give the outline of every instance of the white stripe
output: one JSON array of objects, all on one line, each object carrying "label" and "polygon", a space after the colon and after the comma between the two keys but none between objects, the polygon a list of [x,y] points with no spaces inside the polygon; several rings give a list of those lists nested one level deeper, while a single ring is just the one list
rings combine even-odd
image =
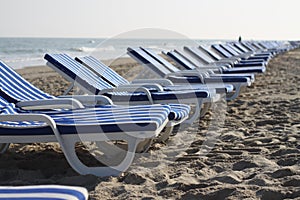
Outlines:
[{"label": "white stripe", "polygon": [[[21,189],[19,190],[26,189],[28,190],[33,189],[42,189],[47,188],[52,189],[67,190],[71,190],[76,191],[82,194],[85,198],[86,199],[88,199],[88,193],[86,189],[86,188],[75,186],[54,185],[53,185],[35,185],[31,186],[0,186],[0,197],[8,197],[9,194],[1,194],[1,190],[6,190],[13,189],[11,190]],[[51,195],[55,195],[53,193],[39,193],[37,197],[47,197]],[[76,200],[79,199],[71,195],[67,195],[68,198],[65,199],[68,199]],[[65,194],[58,194],[60,195],[59,198],[60,196]],[[14,195],[18,195],[16,194],[11,194]],[[30,195],[32,194],[30,193],[29,193]],[[40,196],[43,195],[45,196]],[[33,197],[35,196],[30,196]],[[26,193],[25,195],[27,195]],[[53,196],[55,197],[57,196]]]},{"label": "white stripe", "polygon": [[58,198],[70,200],[78,200],[78,198],[72,195],[57,193],[23,193],[13,194],[9,194],[5,193],[7,194],[0,194],[0,198],[6,198],[4,199],[11,198],[47,198],[51,199],[54,198]]}]

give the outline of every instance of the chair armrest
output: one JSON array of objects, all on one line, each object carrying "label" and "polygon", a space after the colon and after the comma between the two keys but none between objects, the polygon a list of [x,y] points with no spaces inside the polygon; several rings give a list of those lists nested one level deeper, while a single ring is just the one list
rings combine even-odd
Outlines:
[{"label": "chair armrest", "polygon": [[71,98],[59,98],[55,99],[34,100],[18,102],[19,103],[15,104],[23,109],[37,110],[46,109],[71,109],[84,108],[84,107],[78,100]]},{"label": "chair armrest", "polygon": [[211,64],[198,66],[197,69],[206,70],[218,69],[221,67],[218,65],[216,65],[212,63]]},{"label": "chair armrest", "polygon": [[58,98],[73,98],[81,102],[82,104],[87,105],[91,104],[92,105],[113,105],[113,104],[112,100],[105,96],[101,95],[67,95],[63,96],[59,96]]},{"label": "chair armrest", "polygon": [[8,114],[6,115],[0,115],[0,121],[10,121],[14,122],[25,121],[37,121],[46,123],[47,125],[51,127],[54,132],[58,130],[56,129],[56,125],[55,121],[49,116],[44,114]]},{"label": "chair armrest", "polygon": [[238,63],[240,59],[234,58],[236,57],[233,57],[229,58],[224,58],[219,61],[216,62],[223,62],[227,63],[234,64]]},{"label": "chair armrest", "polygon": [[137,87],[133,87],[123,86],[122,87],[106,89],[101,90],[98,94],[104,94],[110,92],[133,92],[131,93],[138,92],[142,92],[146,94],[150,103],[152,104],[154,103],[152,97],[151,93],[147,88],[138,86]]},{"label": "chair armrest", "polygon": [[140,83],[156,83],[161,85],[162,86],[168,86],[175,85],[168,79],[137,79],[132,81],[133,84]]},{"label": "chair armrest", "polygon": [[61,146],[62,149],[65,153],[65,147],[62,145],[64,144],[61,137],[59,130],[57,128],[56,123],[50,116],[43,114],[11,114],[7,115],[0,115],[0,121],[16,121],[14,122],[23,121],[34,121],[43,122],[51,128],[57,140]]},{"label": "chair armrest", "polygon": [[200,72],[192,70],[183,70],[185,71],[180,71],[167,74],[167,78],[169,76],[198,76],[198,78],[200,74],[199,74]]},{"label": "chair armrest", "polygon": [[216,61],[209,64],[209,65],[214,66],[216,66],[224,68],[231,68],[235,63],[232,61],[227,60],[229,61],[224,61],[223,59],[220,61]]},{"label": "chair armrest", "polygon": [[204,67],[200,66],[202,67],[197,68],[194,70],[192,71],[204,74],[210,74],[219,73],[221,72],[220,67],[215,67],[217,68],[213,67]]},{"label": "chair armrest", "polygon": [[153,83],[149,84],[151,83],[138,83],[134,84],[126,84],[118,86],[117,88],[130,87],[136,88],[140,87],[144,87],[148,89],[149,90],[155,90],[160,92],[164,91],[163,87],[161,85]]},{"label": "chair armrest", "polygon": [[203,75],[200,72],[191,70],[182,70],[184,71],[175,72],[167,74],[166,77],[167,78],[171,76],[186,77],[193,76],[197,77],[201,80],[205,80],[203,79]]}]

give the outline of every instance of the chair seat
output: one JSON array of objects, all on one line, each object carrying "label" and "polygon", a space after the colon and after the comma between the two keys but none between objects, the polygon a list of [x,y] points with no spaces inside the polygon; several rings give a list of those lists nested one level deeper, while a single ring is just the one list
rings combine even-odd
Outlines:
[{"label": "chair seat", "polygon": [[[131,122],[122,124],[111,124],[103,125],[99,124],[89,125],[68,125],[70,126],[62,125],[57,125],[57,127],[59,131],[62,135],[71,134],[84,134],[97,133],[101,131],[102,133],[111,134],[118,132],[118,133],[127,131],[130,132],[141,131],[136,128],[137,126],[141,129],[145,129],[148,131],[154,131],[158,128],[157,124],[153,123],[141,123],[137,122],[135,123]],[[16,128],[0,128],[0,135],[3,136],[25,136],[50,135],[54,135],[52,129],[48,126],[46,127],[34,127],[24,128],[20,132],[20,127]]]},{"label": "chair seat", "polygon": [[[0,87],[0,95],[4,98],[10,102],[16,103],[20,101],[32,100],[49,99],[57,99],[57,98],[48,94],[43,92],[31,84],[23,78],[6,64],[0,61],[1,69],[1,76],[3,83]],[[169,120],[174,120],[179,122],[183,119],[187,117],[189,112],[189,106],[183,105],[181,104],[174,107],[175,103],[172,107],[170,113]],[[114,93],[110,94],[115,98],[120,100],[125,101],[131,98],[134,100],[143,101],[148,101],[146,94],[140,92],[132,93],[128,93],[125,92],[121,93]],[[152,92],[153,100],[165,100],[170,98],[174,99],[189,95],[191,96],[195,94],[191,92],[182,93],[178,92],[175,94],[171,92],[161,92],[163,93],[156,92]],[[119,109],[124,109],[114,105],[110,105],[108,106],[95,106],[99,109],[106,109],[110,110],[113,106],[114,110]],[[145,108],[145,104],[140,107],[136,106],[125,108],[131,110],[143,107]],[[199,91],[196,95],[201,96],[201,95],[206,96],[206,92]],[[58,113],[62,114],[62,110],[57,112],[53,111],[47,111],[48,114],[53,113]],[[79,114],[78,109],[75,113]],[[170,97],[166,95],[170,93]],[[65,114],[69,111],[64,111]],[[173,107],[177,109],[173,110]],[[83,111],[86,112],[86,109]]]},{"label": "chair seat", "polygon": [[193,84],[189,85],[185,85],[179,86],[181,85],[170,86],[166,86],[163,88],[167,91],[170,91],[178,89],[191,89],[195,90],[208,89],[212,88],[216,90],[216,93],[224,93],[232,92],[234,88],[233,85],[229,84],[215,84],[211,85],[199,84]]},{"label": "chair seat", "polygon": [[246,77],[208,77],[210,78],[205,78],[205,82],[208,83],[222,82],[227,83],[248,83],[250,79]]},{"label": "chair seat", "polygon": [[[102,109],[102,115],[103,117],[105,111],[106,115],[115,115],[115,113],[119,112],[124,112],[128,113],[128,110],[133,111],[140,113],[148,113],[148,109],[154,105],[139,105],[131,106],[127,107],[127,106],[106,105],[104,106],[96,105],[96,107],[93,107],[95,106],[89,108],[93,115],[93,112],[94,108],[101,109]],[[189,115],[190,110],[190,106],[185,104],[167,104],[169,105],[171,109],[168,118],[169,120],[178,121],[179,121],[185,118]],[[68,110],[50,111],[45,111],[42,113],[53,114],[61,114],[59,115],[66,114],[72,115],[76,112],[76,116],[85,115],[86,115],[87,111],[87,109],[78,109],[76,110],[71,110],[73,111]],[[111,112],[111,108],[114,108],[114,112]]]},{"label": "chair seat", "polygon": [[[209,92],[207,91],[202,91],[198,90],[200,91],[171,91],[157,92],[153,92],[152,91],[151,96],[154,101],[174,100],[175,100],[195,98],[208,98],[209,96]],[[135,102],[140,101],[148,101],[148,97],[145,93],[139,92],[130,93],[120,92],[115,92],[113,93],[109,93],[103,94],[106,96],[110,98],[114,101],[122,101],[126,102],[133,101]]]},{"label": "chair seat", "polygon": [[[142,130],[154,131],[164,123],[170,112],[171,107],[167,105],[155,105],[153,106],[147,106],[144,108],[138,105],[138,110],[124,108],[123,110],[111,108],[110,110],[97,108],[93,109],[74,111],[68,111],[54,113],[48,112],[47,113],[56,123],[58,129],[61,134],[73,134],[96,133],[101,132],[108,133],[128,131],[133,132]],[[7,122],[0,122],[0,135],[52,135],[53,133],[50,127],[46,126],[44,122],[30,121],[13,122],[9,121]],[[6,106],[1,108],[1,114],[24,114],[24,111],[20,111],[18,108],[14,108],[14,104],[7,104]],[[184,111],[172,114],[173,118],[176,116],[183,116],[187,112],[187,107],[184,107]],[[176,105],[176,111],[180,110],[179,105]],[[42,112],[34,112],[38,113],[42,114]],[[27,112],[31,114],[33,112]]]},{"label": "chair seat", "polygon": [[223,71],[223,73],[227,74],[228,73],[263,73],[267,70],[266,69],[265,67],[246,67],[238,68],[240,67],[236,67],[234,68],[230,68]]}]

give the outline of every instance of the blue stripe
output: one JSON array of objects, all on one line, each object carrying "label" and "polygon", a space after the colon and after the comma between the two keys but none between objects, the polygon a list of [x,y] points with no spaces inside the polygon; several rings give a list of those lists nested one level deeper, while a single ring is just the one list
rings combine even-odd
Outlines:
[{"label": "blue stripe", "polygon": [[171,71],[156,60],[150,56],[145,52],[142,49],[138,48],[128,48],[128,54],[133,56],[134,57],[140,62],[144,65],[145,65],[158,74],[162,77],[163,77],[171,72]]},{"label": "blue stripe", "polygon": [[125,84],[130,84],[129,82],[117,73],[100,61],[95,58],[91,56],[85,56],[77,59],[79,60],[87,66],[94,70],[94,72],[100,76],[105,77],[109,81],[115,86],[117,86]]},{"label": "blue stripe", "polygon": [[66,200],[63,198],[58,198],[48,197],[50,198],[44,197],[20,197],[22,198],[18,197],[7,197],[1,198],[0,196],[0,200]]},{"label": "blue stripe", "polygon": [[[84,82],[88,83],[87,88],[93,87],[93,91],[98,91],[103,89],[114,88],[94,73],[89,69],[83,66],[67,55],[63,54],[48,54],[44,57],[50,62],[63,70],[61,71],[66,71],[66,70],[70,71],[74,74],[76,74],[79,76],[75,78],[73,77],[74,80],[81,80]],[[203,98],[207,98],[209,95],[208,91],[171,91],[164,92],[155,92],[151,93],[153,100],[170,100],[195,98],[196,97]],[[107,93],[106,95],[111,98],[115,98],[120,101],[145,101],[149,99],[144,93],[140,92],[114,92],[112,93]]]},{"label": "blue stripe", "polygon": [[1,68],[0,68],[2,84],[0,86],[1,91],[3,92],[11,98],[13,99],[13,102],[24,100],[44,99],[53,98],[55,97],[45,93],[34,86],[23,78],[8,66],[0,60],[0,64]]},{"label": "blue stripe", "polygon": [[179,72],[180,70],[167,61],[163,58],[157,54],[152,51],[152,50],[140,47],[140,49],[141,49],[145,52],[150,56],[160,63],[161,64],[165,66],[167,68],[172,72]]},{"label": "blue stripe", "polygon": [[[159,126],[163,123],[168,116],[170,112],[170,107],[166,105],[153,105],[149,106],[137,106],[128,108],[124,107],[109,107],[105,106],[104,108],[99,107],[94,109],[81,109],[73,111],[63,111],[59,112],[54,110],[52,114],[50,111],[46,112],[49,116],[53,118],[58,125],[63,126],[93,125],[97,125],[99,126],[107,124],[112,124],[114,127],[116,124],[129,123],[148,123],[153,121],[157,122]],[[32,122],[22,121],[20,122],[0,122],[0,125],[8,127],[29,127],[44,126],[45,124],[41,122]],[[8,114],[27,113],[31,113],[29,112],[21,111],[13,106],[15,104],[5,104],[5,102],[1,97],[0,99],[3,105],[1,108],[1,114]],[[30,112],[33,113],[39,113],[43,114],[43,112]]]},{"label": "blue stripe", "polygon": [[[58,194],[56,195],[64,194],[71,195],[75,197],[79,200],[85,200],[85,195],[80,192],[76,190],[69,189],[63,188],[62,189],[56,188],[41,188],[23,189],[24,188],[17,189],[11,188],[13,189],[0,189],[0,194],[20,194],[41,193],[49,193]],[[51,199],[51,198],[41,197],[47,199]],[[54,199],[62,199],[60,198],[52,198]]]}]

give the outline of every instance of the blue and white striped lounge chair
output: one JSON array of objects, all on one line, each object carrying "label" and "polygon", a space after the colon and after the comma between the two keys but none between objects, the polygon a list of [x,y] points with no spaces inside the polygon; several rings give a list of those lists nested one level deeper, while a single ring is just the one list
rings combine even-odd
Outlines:
[{"label": "blue and white striped lounge chair", "polygon": [[48,61],[47,65],[51,67],[63,76],[67,80],[79,87],[82,91],[88,94],[99,94],[104,95],[112,99],[115,104],[150,104],[154,103],[163,104],[167,103],[168,104],[176,103],[180,102],[182,104],[194,104],[196,109],[192,116],[188,116],[190,117],[182,123],[192,124],[200,115],[202,105],[205,100],[211,102],[211,93],[207,90],[201,90],[171,91],[163,91],[163,89],[152,92],[147,88],[139,86],[135,87],[131,86],[119,87],[117,88],[111,85],[96,74],[91,70],[81,64],[65,54],[46,54],[44,58]]},{"label": "blue and white striped lounge chair", "polygon": [[253,41],[255,42],[251,42],[254,47],[258,49],[257,50],[263,53],[271,53],[275,55],[281,53],[285,52],[289,50],[290,50],[290,46],[286,44],[282,41],[281,42],[277,41]]},{"label": "blue and white striped lounge chair", "polygon": [[[147,87],[147,84],[156,83],[162,84],[164,92],[165,91],[170,91],[191,90],[205,90],[209,89],[208,87],[203,84],[193,85],[185,86],[187,85],[175,85],[168,79],[138,79],[131,82],[130,82],[116,72],[114,70],[107,66],[99,60],[92,56],[86,56],[82,57],[79,58],[77,57],[76,56],[75,60],[87,67],[89,68],[99,76],[101,77],[112,85],[118,87],[124,85],[130,85],[135,84]],[[225,88],[223,88],[222,92],[224,92],[224,89],[230,90],[234,88],[230,85],[229,85]],[[150,87],[151,89],[151,84]]]},{"label": "blue and white striped lounge chair", "polygon": [[0,199],[11,200],[38,200],[36,199],[43,200],[61,200],[65,199],[72,200],[88,200],[88,192],[85,188],[81,187],[70,186],[56,185],[37,185],[33,186],[0,186]]},{"label": "blue and white striped lounge chair", "polygon": [[269,56],[261,55],[251,55],[251,56],[243,54],[244,53],[232,45],[229,44],[229,43],[226,43],[222,44],[218,44],[218,45],[233,56],[233,57],[240,58],[240,62],[244,64],[251,64],[254,66],[265,66],[270,58]]},{"label": "blue and white striped lounge chair", "polygon": [[[204,69],[212,71],[210,74],[210,77],[225,77],[230,78],[245,77],[249,78],[254,83],[255,75],[246,70],[243,70],[235,68],[227,68],[228,64],[213,63],[206,65],[202,66],[202,64],[197,64],[197,62],[190,57],[186,54],[185,55],[177,50],[167,52],[163,52],[164,54],[180,66],[188,70],[196,70],[203,71],[203,66],[205,68]],[[244,73],[244,72],[248,72],[249,73]],[[187,48],[189,47],[185,47],[183,48]]]},{"label": "blue and white striped lounge chair", "polygon": [[269,59],[269,55],[260,55],[250,56],[242,54],[240,50],[235,48],[235,47],[228,44],[215,44],[211,45],[212,49],[216,52],[221,56],[226,59],[236,60],[239,63],[235,64],[235,67],[240,67],[249,66],[258,68],[261,67],[262,69],[266,66],[267,62]]},{"label": "blue and white striped lounge chair", "polygon": [[[164,52],[163,53],[172,60],[180,66],[188,70],[194,70],[203,71],[207,68],[206,70],[210,70],[210,77],[219,77],[232,79],[243,77],[249,78],[254,83],[255,75],[246,70],[237,70],[237,68],[226,68],[223,64],[220,66],[213,64],[208,66],[204,65],[204,70],[202,66],[200,67],[192,61],[191,62],[191,58],[188,58],[186,54],[184,55],[175,49],[174,51]],[[245,71],[249,73],[244,73]],[[235,84],[237,83],[233,83],[231,84]]]},{"label": "blue and white striped lounge chair", "polygon": [[206,111],[209,109],[209,105],[213,102],[220,100],[220,95],[214,93],[224,93],[224,90],[233,90],[233,85],[228,85],[224,88],[223,86],[219,88],[212,88],[202,84],[186,85],[174,85],[171,81],[167,79],[153,79],[149,80],[145,79],[137,79],[131,83],[117,73],[109,67],[97,59],[91,56],[83,56],[85,57],[75,58],[76,61],[89,68],[96,74],[104,79],[112,85],[117,87],[127,85],[132,86],[139,85],[147,87],[147,84],[156,83],[160,83],[161,80],[163,85],[166,80],[167,80],[167,83],[171,83],[171,85],[163,86],[163,91],[174,91],[191,90],[195,91],[200,90],[200,91],[204,90],[208,90],[210,92],[211,100],[208,99],[203,101],[204,105],[201,111],[201,116],[205,115]]},{"label": "blue and white striped lounge chair", "polygon": [[[148,49],[140,48],[128,48],[128,54],[142,64],[145,65],[160,75],[164,77],[168,77],[173,81],[177,83],[176,77],[169,77],[169,75],[174,75],[178,74],[178,76],[183,74],[188,81],[193,84],[204,84],[208,85],[212,84],[211,88],[212,87],[227,87],[228,83],[234,86],[235,90],[234,92],[227,95],[226,99],[229,100],[235,99],[238,95],[242,87],[251,86],[251,80],[247,77],[238,76],[236,77],[231,76],[227,77],[217,76],[210,77],[206,69],[205,71],[191,70],[185,70],[183,71],[177,68],[166,60]],[[186,72],[191,74],[190,76],[186,76]]]},{"label": "blue and white striped lounge chair", "polygon": [[[52,109],[56,108],[56,103],[59,108],[60,104],[64,108],[68,105],[74,108],[84,108],[81,102],[83,98],[83,101],[87,98],[89,102],[92,100],[99,101],[103,104],[107,104],[111,105],[113,103],[106,97],[101,95],[93,96],[83,96],[77,95],[67,96],[70,98],[59,98],[48,94],[42,91],[30,83],[22,77],[10,67],[4,63],[5,62],[0,61],[0,76],[1,80],[0,91],[0,96],[1,96],[11,103],[14,103],[18,106],[24,108],[30,107],[34,107],[34,109]],[[187,116],[189,112],[189,106],[182,104],[169,104],[171,108],[171,113],[168,120],[174,121],[174,124],[181,123]],[[80,101],[73,99],[74,97],[79,99]],[[91,97],[91,100],[87,97]],[[175,122],[176,120],[179,122]]]},{"label": "blue and white striped lounge chair", "polygon": [[241,49],[234,45],[236,43],[234,42],[227,42],[226,44],[222,44],[224,49],[231,49],[231,51],[235,51],[238,55],[236,55],[242,59],[241,62],[244,63],[258,62],[265,63],[265,65],[267,65],[269,60],[273,57],[272,56],[271,54],[266,55],[264,54],[260,54],[252,53],[252,54],[247,52],[243,49]]},{"label": "blue and white striped lounge chair", "polygon": [[258,52],[254,52],[243,46],[241,42],[232,42],[229,44],[233,46],[245,55],[248,56],[265,56],[269,58],[267,59],[271,59],[274,55],[273,53],[269,53],[265,52],[265,53]]},{"label": "blue and white striped lounge chair", "polygon": [[205,45],[200,45],[198,49],[198,47],[184,47],[184,51],[191,55],[194,59],[201,62],[202,63],[207,65],[220,67],[223,66],[225,67],[223,71],[223,73],[239,73],[237,74],[244,73],[261,73],[265,72],[265,65],[264,61],[256,62],[250,62],[244,61],[239,58],[231,56],[229,56],[229,55],[230,54],[220,47],[218,47],[228,55],[228,57],[223,58],[218,54],[208,47],[203,46]]},{"label": "blue and white striped lounge chair", "polygon": [[[140,142],[157,136],[161,132],[168,122],[168,116],[171,110],[170,106],[166,105],[158,105],[136,106],[125,108],[108,106],[94,109],[83,109],[64,111],[55,111],[37,112],[27,111],[17,108],[14,103],[9,103],[0,96],[0,139],[2,143],[24,143],[47,142],[57,142],[59,143],[66,158],[71,167],[80,174],[92,174],[98,176],[104,176],[117,175],[121,172],[125,171],[131,164],[134,158],[137,146]],[[78,142],[106,142],[122,140],[127,142],[127,149],[126,154],[121,162],[113,166],[89,167],[82,163],[77,156],[74,145]]]},{"label": "blue and white striped lounge chair", "polygon": [[[36,110],[41,109],[68,108],[76,109],[85,107],[81,103],[75,99],[71,99],[75,96],[74,95],[67,98],[58,98],[48,94],[42,91],[27,81],[6,64],[0,61],[0,76],[1,80],[0,91],[0,95],[6,99],[9,103],[15,103],[19,108]],[[172,131],[175,125],[179,125],[189,117],[190,108],[188,105],[180,104],[169,104],[171,108],[171,111],[169,115],[169,121],[164,130],[161,134],[161,140],[165,140]],[[99,103],[99,101],[103,104],[112,104],[111,100],[101,95],[91,96],[86,96],[76,95],[75,97],[81,101],[88,102],[94,101],[93,103]],[[143,143],[139,145],[139,151],[144,151],[152,144],[148,141],[147,145],[143,147]],[[7,144],[2,144],[0,147],[0,152],[5,150],[7,148]],[[101,105],[96,105],[97,108]]]}]

